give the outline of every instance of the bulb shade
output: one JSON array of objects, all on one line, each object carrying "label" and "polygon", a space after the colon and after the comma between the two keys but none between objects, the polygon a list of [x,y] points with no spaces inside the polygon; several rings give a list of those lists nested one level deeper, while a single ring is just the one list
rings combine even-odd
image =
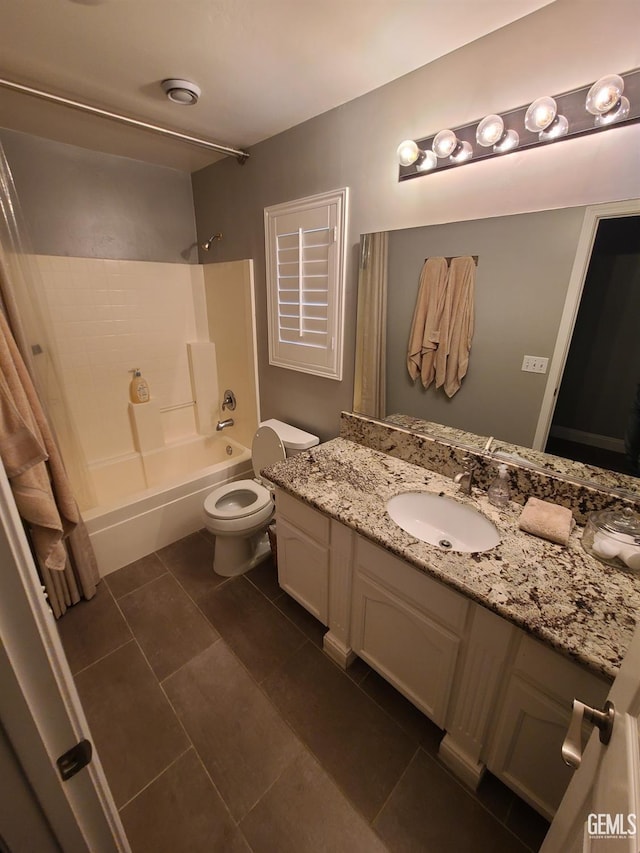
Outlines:
[{"label": "bulb shade", "polygon": [[414,140],[405,140],[398,146],[397,153],[398,160],[401,166],[410,166],[419,158],[420,150]]},{"label": "bulb shade", "polygon": [[556,116],[557,112],[557,106],[555,100],[550,97],[546,96],[537,99],[530,105],[526,112],[524,122],[526,129],[534,133],[538,133],[546,128],[552,123]]},{"label": "bulb shade", "polygon": [[479,124],[476,131],[476,142],[483,147],[490,147],[497,143],[502,136],[504,131],[504,120],[498,115],[488,115]]},{"label": "bulb shade", "polygon": [[450,156],[450,161],[457,164],[465,162],[471,158],[473,154],[473,150],[471,144],[466,141],[458,143],[452,154]]},{"label": "bulb shade", "polygon": [[609,75],[599,79],[590,89],[587,95],[585,105],[587,111],[596,116],[603,114],[614,108],[621,99],[624,89],[624,81],[619,75]]},{"label": "bulb shade", "polygon": [[419,161],[415,168],[419,172],[424,172],[429,171],[433,169],[437,166],[437,157],[433,151],[425,151],[423,159]]},{"label": "bulb shade", "polygon": [[539,139],[541,142],[554,140],[564,136],[567,134],[569,126],[568,120],[562,115],[558,115],[550,125],[539,133]]},{"label": "bulb shade", "polygon": [[615,107],[603,114],[596,116],[595,121],[595,125],[605,127],[616,122],[624,120],[628,117],[630,110],[630,100],[623,95]]},{"label": "bulb shade", "polygon": [[508,129],[501,139],[493,146],[493,152],[497,154],[505,153],[514,149],[519,145],[519,135],[514,129]]},{"label": "bulb shade", "polygon": [[432,148],[437,157],[442,158],[449,157],[454,151],[458,143],[457,137],[453,131],[447,129],[439,132],[435,137],[433,141]]}]

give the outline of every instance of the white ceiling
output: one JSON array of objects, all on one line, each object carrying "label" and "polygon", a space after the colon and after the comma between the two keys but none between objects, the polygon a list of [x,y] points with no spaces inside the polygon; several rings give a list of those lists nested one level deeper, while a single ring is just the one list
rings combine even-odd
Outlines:
[{"label": "white ceiling", "polygon": [[[153,123],[243,149],[378,87],[542,7],[552,0],[3,0],[0,24],[0,77]],[[215,153],[81,113],[0,87],[0,125],[53,139],[191,171],[219,159]],[[185,107],[168,102],[159,83],[168,76],[194,80],[203,90],[198,105]]]}]

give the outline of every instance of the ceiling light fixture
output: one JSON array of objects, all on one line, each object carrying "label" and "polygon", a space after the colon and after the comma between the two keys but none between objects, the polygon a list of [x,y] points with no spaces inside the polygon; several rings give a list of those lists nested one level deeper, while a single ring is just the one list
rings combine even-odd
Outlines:
[{"label": "ceiling light fixture", "polygon": [[467,163],[551,143],[555,141],[606,130],[612,126],[640,122],[640,68],[620,75],[611,74],[601,78],[595,83],[554,97],[544,96],[536,99],[528,105],[499,114],[493,113],[475,122],[453,129],[444,129],[430,137],[404,140],[398,148],[399,180],[404,180],[425,174],[438,172]]},{"label": "ceiling light fixture", "polygon": [[170,78],[162,81],[161,85],[169,100],[180,105],[195,105],[198,101],[202,91],[198,85],[188,80],[174,78]]}]

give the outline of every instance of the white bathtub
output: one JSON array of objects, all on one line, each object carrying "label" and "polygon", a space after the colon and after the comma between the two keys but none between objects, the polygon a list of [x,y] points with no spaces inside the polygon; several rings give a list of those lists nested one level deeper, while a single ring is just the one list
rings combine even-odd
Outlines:
[{"label": "white bathtub", "polygon": [[203,527],[202,506],[207,493],[217,485],[253,475],[250,450],[222,435],[192,438],[149,453],[137,454],[92,466],[91,471],[100,504],[82,513],[95,550],[101,575],[114,571]]}]

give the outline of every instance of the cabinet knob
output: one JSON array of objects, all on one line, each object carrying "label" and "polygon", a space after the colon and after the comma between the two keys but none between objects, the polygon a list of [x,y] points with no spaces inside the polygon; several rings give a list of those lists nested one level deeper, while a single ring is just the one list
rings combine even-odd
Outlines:
[{"label": "cabinet knob", "polygon": [[568,731],[562,746],[562,756],[565,763],[570,766],[576,768],[581,764],[582,754],[581,732],[583,720],[587,720],[599,729],[599,738],[601,743],[605,745],[609,743],[615,718],[615,709],[613,704],[607,700],[602,711],[586,705],[578,700],[574,699],[571,719]]}]

